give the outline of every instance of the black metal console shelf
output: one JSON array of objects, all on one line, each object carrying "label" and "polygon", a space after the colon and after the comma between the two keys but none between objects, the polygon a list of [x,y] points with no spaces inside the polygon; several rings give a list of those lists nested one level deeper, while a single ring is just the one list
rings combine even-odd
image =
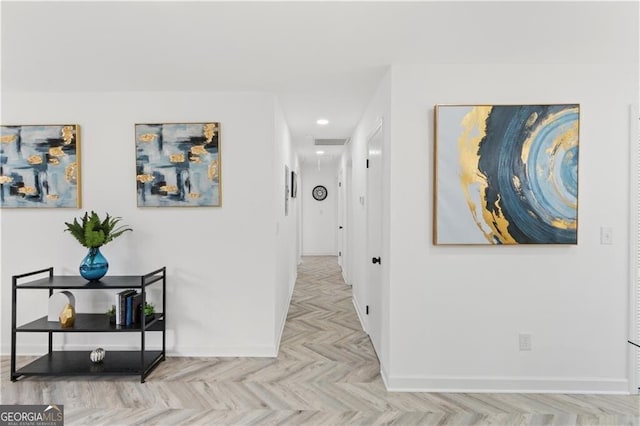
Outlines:
[{"label": "black metal console shelf", "polygon": [[[166,357],[166,267],[161,268],[142,276],[107,276],[96,282],[90,282],[79,276],[55,276],[52,267],[12,277],[12,318],[11,351],[11,381],[30,375],[139,375],[142,383],[150,373]],[[49,322],[47,316],[42,317],[22,325],[17,326],[17,300],[18,290],[48,290],[48,296],[53,295],[53,290],[102,290],[139,289],[144,307],[147,287],[156,283],[162,283],[162,311],[147,319],[141,314],[141,323],[128,326],[114,325],[104,313],[77,313],[73,327],[62,328],[58,322]],[[140,333],[140,350],[120,351],[107,351],[105,359],[100,363],[93,363],[90,359],[90,351],[53,351],[53,333],[87,333]],[[48,333],[48,352],[20,369],[16,369],[16,355],[17,333]],[[145,332],[162,332],[162,350],[147,350],[145,344]],[[47,274],[43,279],[36,277]],[[30,277],[31,281],[21,281]]]}]

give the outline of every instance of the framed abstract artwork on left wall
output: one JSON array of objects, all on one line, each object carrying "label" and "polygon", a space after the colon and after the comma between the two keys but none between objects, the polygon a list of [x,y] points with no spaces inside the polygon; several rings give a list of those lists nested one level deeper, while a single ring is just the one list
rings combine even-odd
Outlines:
[{"label": "framed abstract artwork on left wall", "polygon": [[0,208],[81,208],[80,145],[79,124],[62,124],[60,125],[0,125]]},{"label": "framed abstract artwork on left wall", "polygon": [[220,123],[211,121],[194,123],[167,123],[135,124],[137,207],[221,207],[221,178]]}]

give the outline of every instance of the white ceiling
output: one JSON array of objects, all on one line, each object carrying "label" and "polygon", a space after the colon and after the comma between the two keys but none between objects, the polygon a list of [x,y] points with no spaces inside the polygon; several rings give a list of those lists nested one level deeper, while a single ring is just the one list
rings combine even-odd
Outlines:
[{"label": "white ceiling", "polygon": [[[1,1],[2,44],[2,91],[259,91],[278,95],[295,143],[305,155],[315,156],[312,138],[349,138],[383,74],[392,63],[624,63],[638,60],[637,54],[629,55],[629,46],[637,46],[638,33],[624,33],[638,23],[637,5],[603,2],[389,2],[13,2]],[[315,122],[321,116],[332,121],[322,128]]]}]

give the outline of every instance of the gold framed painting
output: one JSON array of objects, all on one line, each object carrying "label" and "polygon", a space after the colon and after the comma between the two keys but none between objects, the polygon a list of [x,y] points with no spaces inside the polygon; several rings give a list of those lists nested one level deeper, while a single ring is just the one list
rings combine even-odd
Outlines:
[{"label": "gold framed painting", "polygon": [[500,245],[523,244],[577,244],[578,216],[578,175],[580,107],[576,104],[537,105],[435,105],[434,206],[434,244],[471,244]]},{"label": "gold framed painting", "polygon": [[221,207],[221,182],[220,123],[216,122],[190,123],[135,124],[136,168],[137,205],[141,207]]},{"label": "gold framed painting", "polygon": [[79,124],[63,124],[61,125],[2,125],[0,129],[0,208],[81,208],[80,167],[80,145]]}]

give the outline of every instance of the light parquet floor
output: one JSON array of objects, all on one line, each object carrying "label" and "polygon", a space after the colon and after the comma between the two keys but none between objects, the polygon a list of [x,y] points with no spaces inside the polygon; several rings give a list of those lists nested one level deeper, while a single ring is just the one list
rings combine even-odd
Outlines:
[{"label": "light parquet floor", "polygon": [[367,335],[362,331],[351,301],[351,290],[344,283],[335,257],[306,257],[300,268],[277,358],[188,358],[170,357],[155,370],[143,385],[137,378],[94,378],[80,377],[30,378],[14,383],[9,382],[9,357],[0,359],[1,386],[0,404],[64,404],[66,425],[128,425],[151,424],[174,425],[378,425],[382,424],[419,425],[640,425],[640,396],[597,395],[394,393],[386,392],[379,374],[379,365]]}]

